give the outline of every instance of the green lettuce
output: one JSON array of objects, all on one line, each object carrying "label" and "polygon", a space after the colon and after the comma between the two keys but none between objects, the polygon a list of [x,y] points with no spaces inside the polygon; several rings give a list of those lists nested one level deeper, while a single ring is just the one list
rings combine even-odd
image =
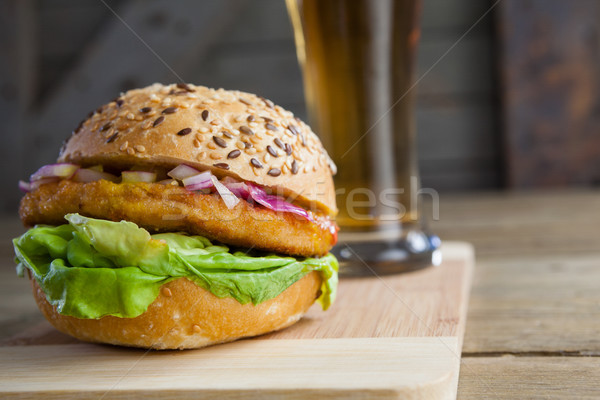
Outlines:
[{"label": "green lettuce", "polygon": [[200,236],[190,236],[180,233],[165,233],[152,235],[132,222],[114,222],[84,217],[78,214],[68,214],[65,218],[70,223],[59,226],[36,226],[13,241],[18,264],[17,270],[21,276],[28,268],[45,293],[47,299],[61,314],[81,318],[98,318],[108,315],[127,318],[133,318],[143,313],[156,298],[162,285],[177,278],[186,277],[220,298],[231,297],[243,304],[249,303],[258,304],[275,297],[311,271],[319,271],[323,279],[319,301],[324,310],[330,306],[336,296],[338,262],[331,253],[321,258],[298,258],[275,255],[232,251],[226,246],[212,244],[208,239]]}]

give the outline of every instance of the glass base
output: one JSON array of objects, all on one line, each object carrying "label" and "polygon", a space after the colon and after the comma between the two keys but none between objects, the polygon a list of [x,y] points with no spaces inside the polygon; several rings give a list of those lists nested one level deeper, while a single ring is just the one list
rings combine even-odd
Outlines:
[{"label": "glass base", "polygon": [[344,277],[359,276],[388,275],[418,270],[426,267],[439,265],[441,261],[441,253],[439,249],[441,244],[439,237],[425,232],[419,229],[412,228],[392,232],[346,233],[341,232],[338,244],[332,249],[332,253],[336,256],[340,264],[339,274]]}]

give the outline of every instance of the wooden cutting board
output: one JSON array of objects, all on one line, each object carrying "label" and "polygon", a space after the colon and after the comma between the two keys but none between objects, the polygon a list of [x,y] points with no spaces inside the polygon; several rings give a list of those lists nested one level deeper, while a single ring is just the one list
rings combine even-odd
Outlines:
[{"label": "wooden cutting board", "polygon": [[473,248],[465,243],[447,242],[442,247],[443,261],[440,266],[394,276],[343,279],[340,283],[338,298],[330,310],[324,313],[315,305],[303,320],[286,330],[263,336],[199,350],[157,352],[82,343],[56,331],[46,322],[0,345],[0,398],[68,398],[118,399],[136,397],[182,399],[237,399],[308,398],[331,399],[365,398],[374,399],[455,399],[469,292],[474,261]]}]

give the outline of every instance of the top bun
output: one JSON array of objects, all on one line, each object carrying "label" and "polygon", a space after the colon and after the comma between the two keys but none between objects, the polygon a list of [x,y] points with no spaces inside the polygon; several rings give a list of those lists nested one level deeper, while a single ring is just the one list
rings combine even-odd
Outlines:
[{"label": "top bun", "polygon": [[337,214],[332,176],[336,168],[318,138],[307,125],[287,111],[264,98],[248,93],[183,84],[169,85],[154,84],[145,88],[128,91],[109,103],[99,108],[80,124],[61,150],[58,161],[75,163],[86,166],[99,164],[124,168],[142,165],[153,165],[172,167],[184,163],[202,170],[210,170],[219,177],[228,176],[272,188],[285,196],[294,197],[298,201],[329,215]]}]

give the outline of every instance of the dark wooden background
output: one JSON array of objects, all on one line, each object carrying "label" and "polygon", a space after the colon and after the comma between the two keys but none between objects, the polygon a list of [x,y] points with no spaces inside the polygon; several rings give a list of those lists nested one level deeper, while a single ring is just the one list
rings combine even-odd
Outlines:
[{"label": "dark wooden background", "polygon": [[508,186],[516,188],[583,185],[598,186],[600,182],[600,3],[596,0],[563,1],[557,0],[509,0],[500,9],[500,37],[505,110],[504,114],[507,164],[506,173]]},{"label": "dark wooden background", "polygon": [[[486,0],[424,0],[421,41],[418,60],[417,117],[420,168],[423,185],[440,191],[481,190],[571,184],[590,185],[600,183],[598,75],[600,2],[592,0],[502,0],[494,11],[481,18],[494,2]],[[87,112],[110,99],[123,90],[155,82],[177,82],[177,75],[186,81],[204,85],[255,92],[271,99],[305,119],[301,77],[295,55],[292,31],[283,0],[158,0],[146,1],[52,0],[5,0],[0,2],[0,110],[2,142],[0,157],[2,161],[0,210],[14,212],[20,195],[15,185],[39,166],[54,161],[61,143]]]}]

